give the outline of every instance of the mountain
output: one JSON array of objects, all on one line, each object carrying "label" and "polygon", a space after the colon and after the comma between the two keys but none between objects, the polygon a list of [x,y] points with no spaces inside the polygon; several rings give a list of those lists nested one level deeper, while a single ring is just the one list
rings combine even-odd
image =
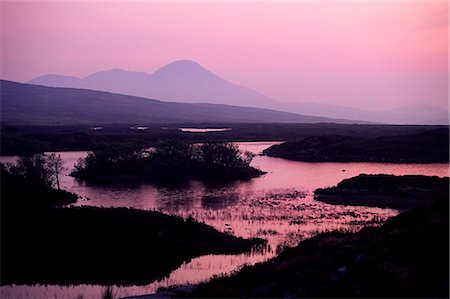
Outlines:
[{"label": "mountain", "polygon": [[243,86],[236,85],[217,76],[194,61],[180,60],[167,65],[150,74],[139,72],[131,72],[119,69],[114,69],[95,73],[82,79],[74,77],[51,75],[40,76],[27,83],[33,84],[57,87],[71,87],[105,91],[148,98],[187,103],[205,103],[235,105],[249,107],[256,107],[301,114],[340,119],[353,119],[361,121],[395,124],[448,124],[449,118],[448,111],[428,105],[411,105],[395,109],[379,111],[371,111],[349,107],[327,104],[305,103],[286,103],[277,101],[259,92]]},{"label": "mountain", "polygon": [[52,74],[48,74],[48,75],[41,76],[30,81],[30,82],[33,81],[42,82],[39,84],[44,85],[59,87],[75,87],[79,85],[80,79],[76,77],[70,76],[64,76]]},{"label": "mountain", "polygon": [[252,89],[231,83],[219,77],[193,61],[185,60],[180,60],[167,65],[150,74],[139,72],[130,72],[119,69],[114,69],[95,73],[85,78],[80,79],[72,77],[49,75],[41,76],[26,82],[32,84],[56,87],[73,87],[85,89],[99,90],[156,99],[189,103],[205,103],[235,105],[251,107],[276,108],[276,101]]},{"label": "mountain", "polygon": [[1,96],[1,120],[3,124],[28,125],[88,124],[92,125],[116,123],[137,124],[193,122],[192,123],[212,122],[229,123],[249,123],[356,123],[351,121],[301,115],[265,109],[214,104],[199,104],[166,102],[137,97],[98,91],[70,88],[59,88],[25,84],[1,80],[0,84]]},{"label": "mountain", "polygon": [[400,123],[410,122],[411,120],[415,120],[415,123],[420,124],[449,124],[449,112],[444,109],[438,108],[433,106],[421,104],[414,104],[410,105],[404,106],[400,108],[388,110],[383,112],[383,116],[389,121],[393,121],[395,119]]},{"label": "mountain", "polygon": [[285,104],[285,108],[278,110],[283,111],[290,111],[296,113],[301,110],[303,114],[325,117],[361,120],[378,123],[401,124],[440,125],[449,125],[449,113],[444,109],[435,107],[430,105],[420,104],[409,105],[394,109],[378,111],[371,111],[350,107],[328,104],[306,103],[291,103],[289,104]]}]

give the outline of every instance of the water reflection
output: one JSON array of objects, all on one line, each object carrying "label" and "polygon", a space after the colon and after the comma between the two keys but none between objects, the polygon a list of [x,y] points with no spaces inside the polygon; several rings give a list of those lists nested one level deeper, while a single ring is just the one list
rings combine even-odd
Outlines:
[{"label": "water reflection", "polygon": [[204,194],[202,198],[201,199],[201,204],[202,208],[207,209],[211,209],[215,210],[220,209],[224,209],[238,204],[240,198],[238,193],[236,192],[231,192],[233,193],[211,194]]},{"label": "water reflection", "polygon": [[[262,156],[256,156],[251,164],[267,172],[264,176],[247,181],[216,185],[192,181],[180,186],[158,186],[144,184],[89,185],[84,182],[65,175],[61,183],[64,189],[74,192],[83,197],[76,205],[89,205],[111,207],[130,207],[157,211],[186,218],[191,217],[212,226],[221,231],[245,238],[258,237],[268,240],[266,247],[253,250],[251,253],[236,255],[211,255],[199,257],[187,262],[164,279],[145,286],[115,287],[116,297],[153,293],[160,287],[184,284],[193,284],[210,279],[213,276],[223,275],[236,271],[246,264],[252,264],[270,259],[286,246],[293,246],[302,240],[319,233],[332,230],[354,231],[368,225],[379,225],[388,218],[397,214],[396,210],[375,208],[339,206],[318,202],[313,199],[313,191],[317,188],[335,185],[343,179],[364,173],[371,174],[380,173],[400,175],[413,174],[448,176],[448,164],[394,164],[372,163],[306,163]],[[86,298],[98,298],[105,287],[100,286],[81,285],[68,287],[52,286],[5,286],[0,288],[2,298],[77,297],[80,293]],[[71,169],[78,158],[85,156],[87,152],[66,152],[61,154],[65,162],[65,167]],[[273,143],[239,143],[240,148],[257,154]]]}]

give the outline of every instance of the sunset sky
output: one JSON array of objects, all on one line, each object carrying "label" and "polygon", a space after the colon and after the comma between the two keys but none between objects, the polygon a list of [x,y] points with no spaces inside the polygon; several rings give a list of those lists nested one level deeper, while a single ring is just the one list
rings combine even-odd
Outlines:
[{"label": "sunset sky", "polygon": [[48,73],[83,77],[98,71],[116,68],[151,73],[161,66],[180,59],[194,60],[206,68],[229,81],[255,89],[280,101],[328,103],[378,110],[410,104],[422,103],[448,108],[448,1],[294,1],[283,3],[270,2],[256,3],[252,1],[227,3],[207,1],[192,3],[187,1],[166,3],[142,1],[134,3],[116,2],[1,2],[1,78],[22,82]]}]

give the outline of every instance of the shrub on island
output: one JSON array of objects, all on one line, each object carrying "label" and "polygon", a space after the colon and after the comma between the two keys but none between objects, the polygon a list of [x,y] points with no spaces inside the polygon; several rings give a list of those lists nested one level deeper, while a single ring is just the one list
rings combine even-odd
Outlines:
[{"label": "shrub on island", "polygon": [[133,181],[170,182],[178,182],[192,179],[209,180],[246,180],[265,174],[261,170],[251,167],[250,163],[254,155],[247,151],[242,151],[233,143],[215,143],[209,142],[201,144],[190,144],[178,142],[166,142],[149,149],[142,149],[131,146],[125,146],[96,150],[88,154],[86,158],[80,159],[71,175],[75,177],[89,181],[105,182],[119,180]]}]

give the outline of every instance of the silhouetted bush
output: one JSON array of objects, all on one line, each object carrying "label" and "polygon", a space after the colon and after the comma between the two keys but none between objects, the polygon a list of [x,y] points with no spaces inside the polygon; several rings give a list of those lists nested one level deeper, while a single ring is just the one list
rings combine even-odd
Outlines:
[{"label": "silhouetted bush", "polygon": [[15,164],[4,164],[0,163],[0,170],[2,189],[1,187],[2,206],[12,207],[41,206],[57,206],[64,205],[76,202],[78,196],[65,190],[53,189],[54,186],[59,187],[59,179],[62,169],[62,161],[60,157],[55,155],[43,156],[45,155],[36,155],[32,157],[20,157]]},{"label": "silhouetted bush", "polygon": [[79,160],[72,175],[86,180],[97,181],[126,180],[137,180],[157,182],[174,182],[192,179],[219,180],[248,179],[262,175],[263,172],[250,166],[253,155],[249,152],[242,152],[236,145],[229,143],[214,143],[210,142],[199,145],[177,142],[158,143],[155,147],[148,149],[138,149],[134,147],[116,147],[92,151],[85,159]]}]

